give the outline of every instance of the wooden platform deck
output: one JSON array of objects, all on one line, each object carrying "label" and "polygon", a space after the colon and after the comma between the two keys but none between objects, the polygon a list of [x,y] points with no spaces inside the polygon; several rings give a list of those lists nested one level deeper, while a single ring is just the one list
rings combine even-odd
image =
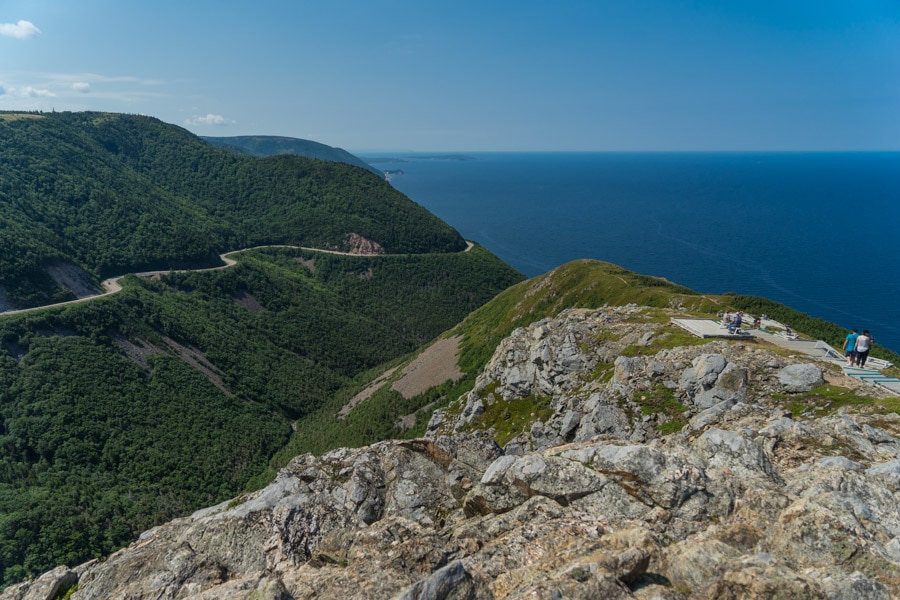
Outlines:
[{"label": "wooden platform deck", "polygon": [[673,318],[672,323],[701,338],[722,338],[733,339],[748,338],[752,336],[747,330],[740,329],[738,333],[729,333],[728,330],[717,321],[710,319],[685,319]]},{"label": "wooden platform deck", "polygon": [[869,366],[878,368],[861,369],[846,366],[846,360],[841,353],[823,341],[796,339],[763,329],[743,329],[733,335],[717,321],[710,319],[695,319],[673,318],[670,322],[701,338],[740,339],[754,338],[760,339],[778,346],[816,359],[841,365],[845,374],[878,386],[900,396],[900,379],[882,374],[878,369],[890,367],[891,363],[880,360],[876,362],[869,361]]}]

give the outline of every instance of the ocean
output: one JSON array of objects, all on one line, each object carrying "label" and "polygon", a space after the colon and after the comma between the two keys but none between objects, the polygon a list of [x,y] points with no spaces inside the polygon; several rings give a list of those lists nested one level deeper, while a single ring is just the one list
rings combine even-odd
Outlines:
[{"label": "ocean", "polygon": [[871,329],[878,343],[900,352],[900,237],[900,153],[475,153],[463,155],[394,154],[365,157],[367,161],[384,170],[403,170],[391,178],[393,186],[456,228],[463,236],[481,244],[527,276],[536,276],[574,259],[591,258],[611,262],[639,273],[659,276],[704,293],[732,292],[766,297],[842,326]]}]

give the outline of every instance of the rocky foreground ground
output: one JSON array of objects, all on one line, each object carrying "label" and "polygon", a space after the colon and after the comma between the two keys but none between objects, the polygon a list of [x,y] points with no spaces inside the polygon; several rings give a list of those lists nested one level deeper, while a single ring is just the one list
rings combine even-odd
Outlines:
[{"label": "rocky foreground ground", "polygon": [[900,597],[900,415],[842,399],[857,398],[849,389],[827,398],[810,391],[854,385],[829,366],[750,343],[717,342],[676,345],[664,311],[625,307],[569,312],[516,331],[501,344],[471,393],[432,418],[427,438],[297,457],[264,489],[148,531],[137,542],[102,561],[57,569],[34,581],[7,589],[0,598],[49,598],[78,582],[71,599],[147,598],[220,599],[358,598],[447,599],[533,598],[564,599],[810,598],[877,599]]}]

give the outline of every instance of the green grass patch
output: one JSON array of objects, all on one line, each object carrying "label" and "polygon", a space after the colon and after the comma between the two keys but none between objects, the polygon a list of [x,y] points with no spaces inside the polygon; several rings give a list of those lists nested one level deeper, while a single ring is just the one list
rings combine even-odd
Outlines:
[{"label": "green grass patch", "polygon": [[623,349],[620,354],[629,357],[654,355],[663,350],[686,346],[694,346],[707,344],[710,340],[697,337],[682,329],[676,326],[667,326],[658,331],[647,346],[631,345]]},{"label": "green grass patch", "polygon": [[78,585],[77,583],[70,586],[61,586],[56,595],[55,598],[59,600],[69,600],[78,589]]},{"label": "green grass patch", "polygon": [[672,316],[669,312],[661,310],[652,309],[641,313],[637,317],[636,322],[649,323],[657,323],[662,324],[667,323],[671,320]]},{"label": "green grass patch", "polygon": [[17,113],[15,112],[11,113],[5,112],[0,114],[0,120],[7,121],[13,121],[25,119],[39,119],[44,117],[40,114],[30,113]]},{"label": "green grass patch", "polygon": [[638,404],[643,415],[662,414],[668,419],[655,428],[662,433],[673,433],[681,430],[687,422],[683,415],[687,411],[687,407],[675,398],[674,391],[658,383],[653,389],[648,392],[635,396],[633,401]]},{"label": "green grass patch", "polygon": [[484,411],[473,425],[472,429],[484,429],[493,428],[495,432],[494,440],[502,447],[517,435],[525,432],[538,420],[545,421],[551,417],[553,413],[550,403],[550,397],[531,395],[527,397],[509,400],[497,399],[493,404],[486,406]]},{"label": "green grass patch", "polygon": [[614,364],[612,363],[599,362],[595,367],[591,373],[588,380],[603,383],[609,382],[614,374]]},{"label": "green grass patch", "polygon": [[657,384],[651,391],[636,397],[634,401],[640,406],[642,414],[647,415],[661,413],[671,416],[679,415],[687,410],[687,407],[676,399],[673,391],[661,384]]},{"label": "green grass patch", "polygon": [[894,366],[881,370],[882,374],[895,377],[900,378],[900,368]]},{"label": "green grass patch", "polygon": [[606,330],[607,331],[602,331],[596,335],[594,339],[599,343],[613,341],[617,341],[623,337],[619,334]]},{"label": "green grass patch", "polygon": [[657,425],[656,430],[665,435],[676,433],[682,430],[687,423],[686,419],[673,419]]},{"label": "green grass patch", "polygon": [[871,407],[874,412],[879,413],[896,412],[900,411],[900,398],[879,399],[861,395],[850,389],[840,386],[824,384],[804,394],[774,394],[770,397],[778,402],[795,416],[807,413],[811,413],[818,417],[830,415],[843,407]]}]

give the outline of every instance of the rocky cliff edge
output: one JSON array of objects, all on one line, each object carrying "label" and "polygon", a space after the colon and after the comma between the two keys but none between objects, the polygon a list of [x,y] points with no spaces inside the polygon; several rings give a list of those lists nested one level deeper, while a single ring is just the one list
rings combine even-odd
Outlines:
[{"label": "rocky cliff edge", "polygon": [[57,569],[32,582],[8,588],[0,599],[50,599],[78,582],[71,599],[349,599],[637,598],[641,599],[760,598],[886,599],[900,596],[900,418],[876,389],[854,389],[837,368],[756,344],[682,339],[667,323],[674,311],[629,307],[569,311],[518,330],[502,342],[470,393],[433,417],[426,438],[296,457],[267,488],[145,532],[138,541],[104,560]]}]

